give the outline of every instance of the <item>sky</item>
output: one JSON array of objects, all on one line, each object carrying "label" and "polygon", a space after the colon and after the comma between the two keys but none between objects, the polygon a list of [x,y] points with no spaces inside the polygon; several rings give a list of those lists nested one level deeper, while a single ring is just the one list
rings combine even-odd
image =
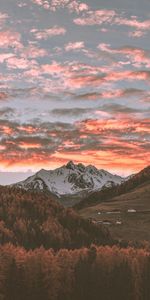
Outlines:
[{"label": "sky", "polygon": [[68,0],[0,0],[0,172],[16,172],[16,177],[20,174],[27,174],[28,170],[34,172],[42,168],[51,169],[61,166],[69,160],[89,164],[123,175],[127,175],[137,172],[146,166],[150,164],[149,154],[150,146],[150,0],[129,0]]}]

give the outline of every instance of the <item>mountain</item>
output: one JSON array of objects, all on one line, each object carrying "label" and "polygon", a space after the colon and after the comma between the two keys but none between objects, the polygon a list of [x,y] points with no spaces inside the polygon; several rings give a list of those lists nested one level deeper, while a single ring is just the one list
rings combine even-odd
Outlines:
[{"label": "mountain", "polygon": [[121,176],[114,175],[104,170],[99,170],[94,166],[91,165],[85,166],[82,164],[75,164],[71,161],[65,165],[61,167],[54,170],[46,170],[42,169],[34,175],[30,177],[23,181],[17,183],[14,186],[28,190],[48,191],[57,196],[60,201],[66,206],[72,206],[86,196],[91,192],[99,190],[103,187],[107,187],[120,184],[124,180]]},{"label": "mountain", "polygon": [[0,187],[0,245],[10,243],[16,246],[24,247],[26,249],[34,249],[42,246],[46,249],[52,248],[56,250],[63,248],[73,249],[74,248],[79,248],[85,246],[89,246],[93,243],[100,245],[108,243],[109,245],[112,240],[110,235],[107,229],[100,225],[95,224],[89,220],[85,220],[76,214],[74,210],[70,208],[66,209],[55,200],[52,195],[34,191],[30,192],[12,187]]},{"label": "mountain", "polygon": [[148,166],[138,173],[132,176],[130,176],[128,180],[124,180],[120,185],[114,185],[110,187],[108,187],[104,186],[100,191],[95,191],[86,197],[79,203],[75,205],[76,210],[77,209],[81,209],[85,207],[97,205],[97,204],[102,202],[104,201],[108,201],[113,198],[120,195],[128,193],[136,188],[140,187],[142,184],[149,183],[150,179],[150,166]]}]

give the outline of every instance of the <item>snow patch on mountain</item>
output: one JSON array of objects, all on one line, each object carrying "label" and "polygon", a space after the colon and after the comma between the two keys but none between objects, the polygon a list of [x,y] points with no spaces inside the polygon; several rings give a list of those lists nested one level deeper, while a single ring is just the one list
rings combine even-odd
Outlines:
[{"label": "snow patch on mountain", "polygon": [[74,195],[83,192],[83,191],[88,192],[98,190],[105,186],[108,186],[120,184],[125,180],[123,178],[117,175],[114,175],[102,169],[98,170],[95,166],[90,165],[86,166],[80,163],[79,164],[75,164],[71,161],[65,165],[61,167],[54,170],[48,170],[42,169],[34,175],[30,177],[23,181],[17,183],[15,186],[22,188],[26,190],[33,190],[31,189],[40,190],[46,190],[51,192],[59,197],[66,195]]}]

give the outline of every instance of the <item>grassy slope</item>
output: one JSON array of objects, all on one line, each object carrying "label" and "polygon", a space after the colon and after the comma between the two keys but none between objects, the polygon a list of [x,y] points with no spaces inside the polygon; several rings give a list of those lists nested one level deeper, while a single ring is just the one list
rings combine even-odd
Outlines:
[{"label": "grassy slope", "polygon": [[[127,193],[102,202],[94,206],[84,208],[79,211],[79,214],[85,218],[92,218],[98,221],[107,221],[111,222],[111,225],[107,225],[109,229],[115,238],[121,238],[131,240],[150,240],[150,181],[146,182],[146,183],[139,186],[131,191]],[[138,212],[134,213],[127,213],[128,209],[134,209]],[[107,213],[114,210],[119,210],[120,214]],[[115,221],[121,221],[122,223],[121,225],[117,225]],[[102,212],[99,216],[98,212]]]}]

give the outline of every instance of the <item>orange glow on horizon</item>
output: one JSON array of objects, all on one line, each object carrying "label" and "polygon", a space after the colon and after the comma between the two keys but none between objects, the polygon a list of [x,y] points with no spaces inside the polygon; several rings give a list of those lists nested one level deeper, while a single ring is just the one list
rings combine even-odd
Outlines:
[{"label": "orange glow on horizon", "polygon": [[16,158],[10,161],[6,159],[1,160],[0,169],[4,171],[26,171],[30,168],[31,170],[35,172],[42,168],[49,169],[54,169],[61,166],[65,164],[70,160],[74,161],[74,163],[82,163],[86,165],[95,165],[99,169],[105,169],[113,173],[118,174],[124,174],[125,176],[139,171],[150,164],[150,162],[148,158],[143,159],[143,154],[138,154],[134,156],[131,155],[130,158],[127,154],[119,156],[117,153],[110,151],[98,151],[89,151],[77,152],[75,153],[70,151],[69,153],[61,152],[62,153],[57,152],[50,156],[45,157],[41,157],[38,155],[33,155],[27,158],[21,157],[20,159],[16,157]]}]

